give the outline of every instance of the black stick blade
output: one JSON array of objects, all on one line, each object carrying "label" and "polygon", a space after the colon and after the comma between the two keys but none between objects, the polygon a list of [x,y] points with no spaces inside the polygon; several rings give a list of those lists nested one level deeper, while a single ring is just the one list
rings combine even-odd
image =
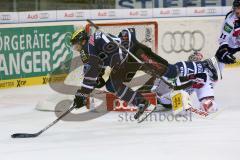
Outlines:
[{"label": "black stick blade", "polygon": [[15,133],[17,134],[12,134],[11,137],[14,138],[33,138],[38,136],[38,134],[34,134],[22,133]]}]

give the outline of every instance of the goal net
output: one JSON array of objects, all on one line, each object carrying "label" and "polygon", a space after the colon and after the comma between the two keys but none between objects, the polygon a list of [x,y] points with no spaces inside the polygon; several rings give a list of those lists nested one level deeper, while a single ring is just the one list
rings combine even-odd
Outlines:
[{"label": "goal net", "polygon": [[[97,24],[104,32],[112,34],[117,36],[122,29],[127,28],[135,28],[137,40],[142,43],[149,47],[155,52],[157,52],[158,38],[158,28],[157,23],[152,21],[147,21],[149,22],[143,21],[145,22],[130,22],[124,23],[120,22],[112,23],[101,23]],[[46,111],[54,111],[55,108],[58,103],[63,100],[72,100],[74,99],[74,95],[65,95],[60,93],[56,93],[48,97],[48,98],[37,103],[36,108],[37,110]],[[80,86],[82,78],[83,78],[83,68],[79,67],[70,73],[66,78],[64,82],[64,83],[77,86]],[[86,28],[91,32],[89,33],[94,33],[95,31],[94,27],[89,26],[91,25],[86,25]],[[110,71],[108,70],[105,74],[104,76],[107,77]],[[72,57],[76,57],[78,55],[76,55]],[[76,54],[78,53],[73,53]]]}]

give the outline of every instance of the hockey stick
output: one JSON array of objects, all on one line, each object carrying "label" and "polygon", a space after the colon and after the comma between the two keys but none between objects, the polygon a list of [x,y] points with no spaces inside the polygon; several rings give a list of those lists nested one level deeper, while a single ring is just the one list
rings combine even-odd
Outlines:
[{"label": "hockey stick", "polygon": [[33,138],[38,136],[54,125],[65,116],[72,111],[75,107],[76,106],[73,106],[71,107],[62,114],[55,120],[47,126],[38,132],[36,133],[31,133],[33,134],[29,133],[16,133],[10,136],[13,138]]},{"label": "hockey stick", "polygon": [[156,111],[157,107],[156,106],[151,110],[153,111],[151,111],[145,115],[146,116],[141,119],[138,119],[138,123],[141,123],[147,119],[152,113]]}]

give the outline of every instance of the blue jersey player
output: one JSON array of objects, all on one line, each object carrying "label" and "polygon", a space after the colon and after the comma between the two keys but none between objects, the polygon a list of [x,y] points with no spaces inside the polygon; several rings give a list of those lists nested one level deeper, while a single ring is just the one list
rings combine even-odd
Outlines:
[{"label": "blue jersey player", "polygon": [[[107,89],[115,94],[118,98],[138,107],[139,109],[134,118],[138,119],[151,104],[138,90],[134,91],[123,83],[128,79],[126,75],[129,73],[136,73],[137,70],[141,70],[149,74],[154,77],[162,77],[173,78],[178,76],[183,77],[192,74],[202,73],[207,71],[213,80],[218,80],[218,69],[211,59],[197,62],[179,62],[175,64],[169,64],[168,61],[154,53],[153,53],[151,49],[137,41],[136,36],[135,28],[129,28],[122,30],[118,36],[111,35],[107,35],[97,30],[93,35],[89,35],[84,28],[76,30],[72,35],[71,42],[74,50],[80,53],[81,60],[82,60],[86,67],[83,81],[81,88],[77,90],[74,101],[74,105],[79,108],[85,105],[87,96],[98,86],[106,85]],[[122,45],[144,63],[139,63],[124,50],[119,47],[113,41],[120,43]],[[112,68],[108,81],[106,83],[102,77],[104,70],[107,66]],[[131,81],[134,74],[130,78]]]}]

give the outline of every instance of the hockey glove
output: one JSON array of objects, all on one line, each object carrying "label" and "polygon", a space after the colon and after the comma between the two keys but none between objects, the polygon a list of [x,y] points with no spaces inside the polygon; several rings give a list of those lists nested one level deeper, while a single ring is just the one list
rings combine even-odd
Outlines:
[{"label": "hockey glove", "polygon": [[102,69],[97,79],[95,88],[102,88],[106,83],[104,79],[103,80],[103,76],[105,73],[105,68],[102,68]]},{"label": "hockey glove", "polygon": [[192,88],[194,88],[198,89],[202,88],[207,80],[207,75],[204,73],[200,73],[198,74],[193,74],[189,76],[189,81],[190,79],[193,83],[194,82],[192,86]]},{"label": "hockey glove", "polygon": [[78,109],[86,105],[87,103],[87,99],[85,95],[82,93],[78,91],[80,90],[78,90],[75,95],[74,104],[72,105],[76,106],[74,107]]},{"label": "hockey glove", "polygon": [[95,88],[101,88],[106,84],[105,80],[101,77],[98,77]]},{"label": "hockey glove", "polygon": [[227,45],[223,45],[222,47],[221,45],[216,54],[216,59],[217,57],[218,61],[226,64],[232,64],[236,62],[236,59],[233,55],[233,53],[231,53],[229,47]]}]

